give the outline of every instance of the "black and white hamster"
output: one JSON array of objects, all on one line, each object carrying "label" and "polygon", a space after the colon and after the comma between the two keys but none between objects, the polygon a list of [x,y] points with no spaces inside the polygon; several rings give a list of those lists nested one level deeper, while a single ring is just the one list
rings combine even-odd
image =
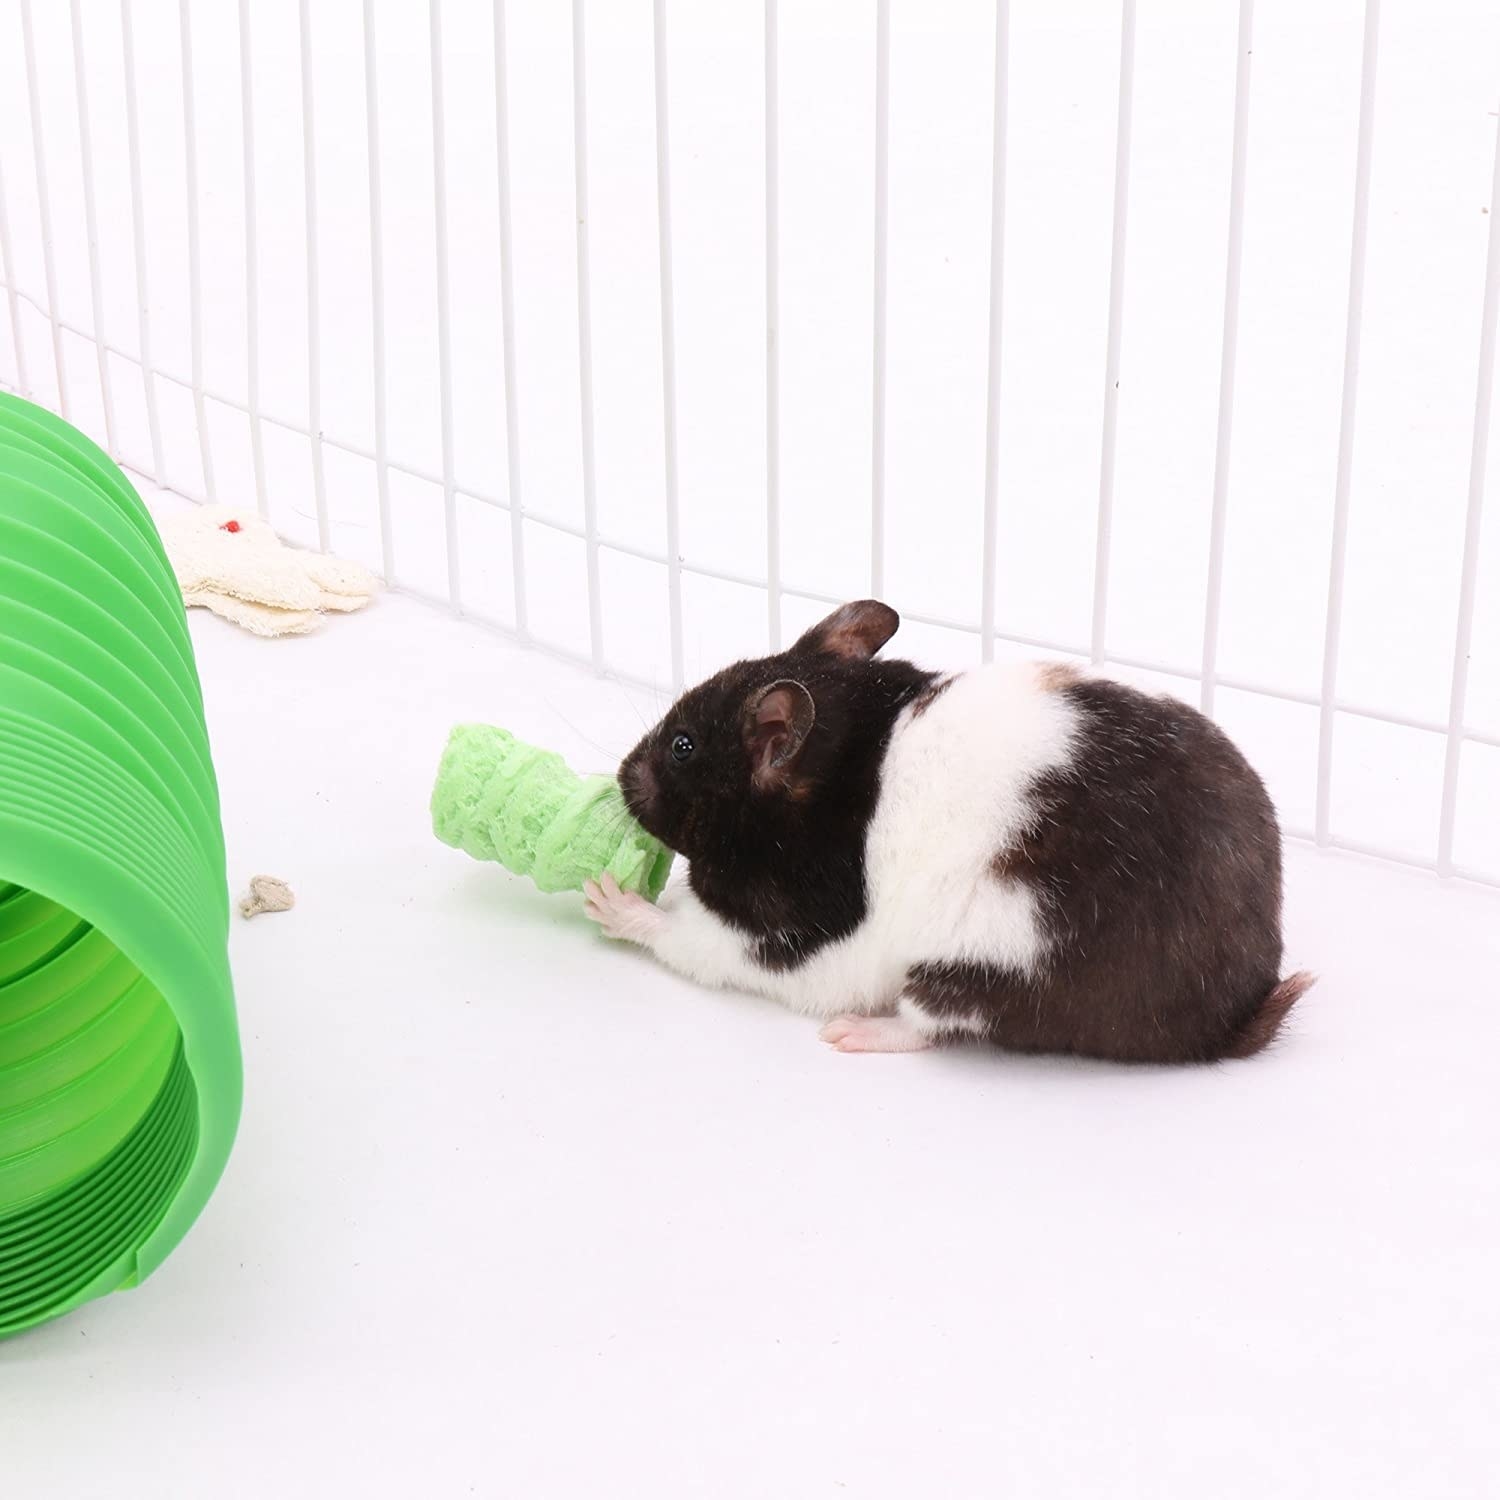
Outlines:
[{"label": "black and white hamster", "polygon": [[907,1051],[963,1037],[1017,1050],[1071,1053],[1124,1061],[1198,1062],[1249,1056],[1267,1045],[1311,976],[1281,977],[1281,836],[1263,783],[1224,733],[1192,707],[1055,664],[1005,664],[945,676],[876,654],[898,628],[896,611],[871,599],[843,605],[781,654],[734,664],[685,694],[621,764],[618,781],[640,823],[689,860],[689,876],[655,907],[609,883],[589,885],[588,910],[609,935],[641,944],[672,968],[708,984],[761,992],[826,1022],[820,1035],[841,1051]]}]

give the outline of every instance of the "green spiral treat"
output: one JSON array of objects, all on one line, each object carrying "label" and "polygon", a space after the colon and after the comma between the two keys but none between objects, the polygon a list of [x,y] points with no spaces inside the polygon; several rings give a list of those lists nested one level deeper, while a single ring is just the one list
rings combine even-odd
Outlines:
[{"label": "green spiral treat", "polygon": [[674,856],[633,819],[613,778],[577,775],[557,754],[523,743],[502,728],[463,724],[452,731],[438,771],[431,801],[433,829],[439,839],[479,860],[496,861],[514,873],[529,876],[543,892],[582,891],[584,881],[609,872],[623,888],[655,900],[664,888]]},{"label": "green spiral treat", "polygon": [[241,1072],[227,949],[228,905],[218,796],[182,598],[149,515],[121,471],[87,438],[42,409],[0,393],[0,1338],[117,1288],[135,1285],[161,1262],[202,1210],[227,1160],[240,1109]]}]

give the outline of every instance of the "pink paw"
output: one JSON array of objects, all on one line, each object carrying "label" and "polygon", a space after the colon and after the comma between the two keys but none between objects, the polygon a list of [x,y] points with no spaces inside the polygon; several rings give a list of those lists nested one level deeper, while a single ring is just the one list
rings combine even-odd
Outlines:
[{"label": "pink paw", "polygon": [[820,1029],[819,1037],[838,1051],[851,1053],[864,1052],[909,1052],[927,1049],[930,1040],[900,1016],[873,1016],[843,1015],[830,1021]]},{"label": "pink paw", "polygon": [[661,912],[641,895],[623,890],[613,876],[606,871],[598,882],[585,880],[586,913],[611,938],[645,945],[663,920]]}]

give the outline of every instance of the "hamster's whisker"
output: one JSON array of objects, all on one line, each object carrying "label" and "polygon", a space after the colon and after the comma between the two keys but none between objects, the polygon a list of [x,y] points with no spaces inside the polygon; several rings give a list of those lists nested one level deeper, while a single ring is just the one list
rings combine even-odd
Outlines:
[{"label": "hamster's whisker", "polygon": [[651,726],[646,720],[639,707],[617,674],[611,669],[605,667],[604,672],[605,677],[614,684],[640,723],[643,730],[648,732]]},{"label": "hamster's whisker", "polygon": [[[544,699],[547,705],[558,718],[583,741],[604,755],[611,758],[616,766],[623,758],[623,754],[615,751],[584,733],[576,724],[560,711],[551,699]],[[596,774],[612,774],[612,772],[600,772]]]}]

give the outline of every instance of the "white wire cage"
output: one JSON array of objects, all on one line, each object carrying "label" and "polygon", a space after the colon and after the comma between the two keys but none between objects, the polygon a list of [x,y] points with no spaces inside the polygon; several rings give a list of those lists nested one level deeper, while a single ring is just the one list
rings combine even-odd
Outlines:
[{"label": "white wire cage", "polygon": [[1265,759],[1292,834],[1500,885],[1500,548],[1484,537],[1500,253],[1493,217],[1500,24],[1485,5],[1300,7],[1272,0],[1066,8],[1006,0],[804,6],[538,3],[70,0],[68,8],[7,0],[0,21],[0,272],[6,288],[0,382],[74,419],[144,479],[195,498],[254,504],[295,540],[363,555],[394,584],[606,673],[675,687],[729,653],[773,650],[830,602],[865,591],[891,598],[918,635],[912,651],[958,663],[1024,650],[1073,657],[1193,696]]}]

